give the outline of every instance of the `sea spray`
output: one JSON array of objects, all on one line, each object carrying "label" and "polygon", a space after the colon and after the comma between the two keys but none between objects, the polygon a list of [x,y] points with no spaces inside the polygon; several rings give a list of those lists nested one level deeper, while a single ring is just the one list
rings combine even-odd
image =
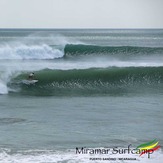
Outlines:
[{"label": "sea spray", "polygon": [[59,49],[55,49],[45,44],[41,45],[31,45],[33,46],[22,45],[11,47],[13,46],[6,45],[0,48],[0,60],[1,60],[8,59],[6,60],[19,59],[51,59],[59,58],[63,57],[64,53],[60,50]]},{"label": "sea spray", "polygon": [[0,79],[0,94],[7,94],[8,93],[8,89],[6,85],[7,84],[4,84]]}]

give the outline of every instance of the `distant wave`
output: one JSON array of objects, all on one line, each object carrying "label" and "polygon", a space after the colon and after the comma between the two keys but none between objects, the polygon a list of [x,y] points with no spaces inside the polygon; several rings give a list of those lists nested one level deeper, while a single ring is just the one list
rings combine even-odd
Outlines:
[{"label": "distant wave", "polygon": [[104,55],[121,58],[125,56],[146,56],[157,55],[162,56],[163,54],[163,47],[144,47],[124,46],[98,46],[94,45],[74,44],[68,44],[59,46],[53,45],[41,44],[43,45],[29,45],[24,44],[20,45],[16,45],[18,46],[10,45],[4,45],[0,47],[0,60],[5,60],[3,59],[11,60],[16,59],[29,60],[36,59],[40,60],[49,59],[54,59],[66,57],[71,56],[80,56],[95,55],[99,56]]},{"label": "distant wave", "polygon": [[163,54],[163,47],[145,47],[127,46],[105,46],[87,45],[80,44],[76,45],[72,44],[67,44],[64,49],[65,54],[66,56],[73,55],[71,56],[78,55],[84,55],[99,54],[103,55],[104,54],[113,55],[113,56],[117,54],[126,55],[138,55],[138,54],[142,55],[159,54]]},{"label": "distant wave", "polygon": [[20,82],[28,75],[24,73],[15,78],[10,82],[8,86],[12,88],[21,88],[21,92],[23,93],[39,95],[68,95],[71,91],[71,94],[86,94],[107,93],[107,94],[126,91],[130,88],[136,91],[139,89],[148,87],[150,88],[162,85],[163,81],[163,67],[139,67],[117,68],[95,68],[80,70],[51,70],[47,69],[36,72],[36,78],[40,81],[36,85],[30,86],[25,85]]}]

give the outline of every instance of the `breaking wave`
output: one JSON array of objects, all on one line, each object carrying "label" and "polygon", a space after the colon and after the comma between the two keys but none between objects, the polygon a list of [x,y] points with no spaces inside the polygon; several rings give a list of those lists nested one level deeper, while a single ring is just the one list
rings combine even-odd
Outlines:
[{"label": "breaking wave", "polygon": [[6,45],[0,48],[0,60],[4,60],[5,59],[9,60],[18,59],[52,59],[64,57],[62,56],[64,55],[63,51],[59,50],[60,49],[55,49],[45,44],[41,45],[31,45],[33,46],[26,45],[22,45],[11,47],[13,46]]},{"label": "breaking wave", "polygon": [[45,59],[54,59],[61,58],[69,56],[78,56],[85,55],[83,56],[90,55],[108,55],[117,57],[130,56],[146,56],[157,55],[161,56],[163,53],[163,47],[142,47],[122,46],[98,46],[94,45],[74,44],[68,44],[60,46],[43,44],[41,45],[29,45],[24,44],[15,46],[9,45],[4,45],[0,47],[0,60],[8,59],[6,60],[20,59],[27,60],[32,59],[36,59],[40,60]]},{"label": "breaking wave", "polygon": [[[6,94],[9,92],[15,92],[15,87],[22,92],[30,92],[31,89],[21,84],[15,84],[15,82],[19,77],[26,78],[28,72],[36,71],[39,82],[35,87],[33,87],[38,94],[42,94],[42,92],[47,92],[44,94],[49,94],[53,95],[60,94],[68,94],[69,91],[82,94],[86,92],[97,93],[109,93],[114,88],[121,86],[142,83],[149,85],[153,83],[162,83],[162,62],[160,62],[163,56],[163,47],[145,47],[123,46],[102,46],[79,44],[63,44],[59,45],[37,44],[15,44],[12,43],[8,44],[0,44],[0,59],[1,63],[0,68],[0,94]],[[28,64],[24,61],[21,65],[14,60],[30,60]],[[92,55],[93,57],[87,59],[85,55]],[[32,63],[34,60],[43,60],[36,63]],[[102,57],[100,58],[101,55],[109,56],[109,58]],[[82,56],[82,60],[81,60],[76,56]],[[135,56],[131,61],[130,56]],[[10,60],[11,64],[5,62],[9,60]],[[151,55],[153,57],[148,61],[148,60]],[[139,61],[137,56],[140,56]],[[59,57],[61,60],[57,60]],[[72,58],[78,58],[75,60]]]},{"label": "breaking wave", "polygon": [[55,96],[62,95],[69,95],[69,94],[73,95],[94,94],[115,94],[118,92],[123,93],[132,91],[136,92],[137,91],[141,91],[143,87],[143,89],[149,88],[149,90],[154,89],[158,90],[158,87],[162,87],[163,79],[163,67],[127,67],[121,68],[114,67],[110,68],[93,68],[80,70],[75,69],[71,70],[53,70],[47,69],[36,72],[36,78],[40,81],[34,85],[26,85],[21,82],[29,74],[25,73],[20,75],[13,79],[8,85],[11,88],[21,88],[20,93],[34,95],[57,95]]}]

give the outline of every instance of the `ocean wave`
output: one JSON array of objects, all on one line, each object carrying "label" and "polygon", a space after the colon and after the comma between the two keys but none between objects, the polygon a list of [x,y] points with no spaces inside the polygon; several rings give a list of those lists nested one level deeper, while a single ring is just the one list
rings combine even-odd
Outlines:
[{"label": "ocean wave", "polygon": [[[96,77],[95,74],[95,70],[90,71],[89,69],[102,69],[107,72],[109,78],[109,75],[112,79],[114,77],[110,76],[111,74],[111,70],[118,68],[115,72],[121,76],[118,72],[121,69],[126,69],[131,70],[129,69],[130,67],[133,71],[133,67],[138,68],[158,68],[163,66],[162,62],[155,61],[151,61],[147,62],[143,61],[126,61],[128,62],[113,60],[108,60],[104,58],[87,58],[89,59],[79,60],[74,60],[76,61],[60,59],[60,60],[27,60],[6,60],[0,61],[0,94],[6,94],[9,92],[18,92],[16,88],[16,90],[7,86],[7,83],[10,83],[17,76],[21,74],[25,74],[22,80],[27,78],[29,73],[32,72],[37,72],[37,76],[43,73],[44,73],[45,69],[47,69],[45,76],[43,75],[39,77],[42,81],[46,80],[44,84],[48,83],[48,79],[54,77],[50,82],[53,83],[53,82],[57,82],[59,81],[54,81],[59,78],[57,77],[63,75],[62,78],[63,78],[62,85],[66,87],[66,84],[63,84],[64,82],[70,84],[68,85],[72,85],[79,82],[77,78],[84,80],[91,77],[92,76]],[[97,83],[98,79],[94,78],[93,80],[89,81],[90,85],[92,82]],[[67,78],[69,75],[69,79],[65,82],[66,77],[66,72],[67,74]],[[74,75],[75,80],[71,80],[72,74]],[[104,78],[105,77],[106,79],[106,75],[100,79],[100,80]],[[109,69],[109,71],[108,72],[104,69]],[[108,77],[108,81],[110,84],[110,80]],[[87,76],[88,70],[90,75],[88,75]],[[154,73],[158,75],[158,72]],[[49,71],[49,76],[48,73],[48,69]],[[59,84],[61,87],[60,82]],[[81,77],[79,75],[80,73]],[[102,74],[104,73],[103,71]],[[133,73],[132,71],[131,74]],[[106,80],[105,83],[106,85]]]},{"label": "ocean wave", "polygon": [[[36,72],[36,77],[40,80],[40,84],[44,84],[54,82],[52,81],[58,82],[73,81],[77,81],[77,80],[82,82],[95,81],[99,80],[108,82],[113,83],[121,82],[124,79],[132,79],[134,83],[134,81],[141,81],[141,82],[146,79],[160,83],[163,81],[163,67],[125,67],[121,68],[115,67],[111,67],[107,68],[97,68],[81,69],[61,70],[53,70],[47,69],[39,71]],[[29,74],[24,73],[15,78],[18,79],[16,80],[25,78]]]},{"label": "ocean wave", "polygon": [[80,55],[87,55],[96,54],[107,55],[105,54],[112,55],[116,55],[121,54],[121,56],[126,55],[146,55],[163,54],[163,47],[145,47],[127,46],[106,46],[88,45],[80,44],[76,45],[72,44],[67,44],[64,49],[65,54],[66,56],[73,55],[71,56]]},{"label": "ocean wave", "polygon": [[70,92],[72,95],[95,94],[116,94],[117,92],[122,93],[130,92],[131,90],[135,92],[139,91],[144,90],[148,88],[152,89],[152,87],[158,91],[162,87],[163,79],[163,67],[136,67],[120,68],[114,67],[110,68],[93,68],[81,70],[77,69],[69,70],[51,70],[47,69],[35,72],[36,78],[40,81],[34,85],[26,85],[22,83],[22,80],[25,79],[28,74],[24,73],[11,80],[7,87],[14,88],[21,88],[21,93],[35,95],[70,95]]},{"label": "ocean wave", "polygon": [[163,52],[163,47],[144,47],[124,46],[100,46],[94,45],[80,44],[76,44],[56,45],[46,45],[48,44],[33,45],[21,44],[17,45],[12,45],[7,44],[9,45],[4,45],[0,47],[0,60],[5,60],[5,59],[9,60],[18,59],[29,60],[36,59],[40,60],[49,59],[54,59],[72,56],[76,57],[77,56],[82,56],[84,57],[88,55],[96,55],[99,57],[102,55],[114,57],[119,58],[123,58],[125,55],[126,57],[133,56],[140,56],[140,57],[144,56],[148,57],[150,56],[154,56],[159,55],[157,56],[162,56]]}]

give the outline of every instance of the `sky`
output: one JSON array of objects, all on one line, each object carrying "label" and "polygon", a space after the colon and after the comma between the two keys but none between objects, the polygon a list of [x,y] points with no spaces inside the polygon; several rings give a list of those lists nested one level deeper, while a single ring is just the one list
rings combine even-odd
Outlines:
[{"label": "sky", "polygon": [[163,0],[0,0],[0,28],[163,28]]}]

